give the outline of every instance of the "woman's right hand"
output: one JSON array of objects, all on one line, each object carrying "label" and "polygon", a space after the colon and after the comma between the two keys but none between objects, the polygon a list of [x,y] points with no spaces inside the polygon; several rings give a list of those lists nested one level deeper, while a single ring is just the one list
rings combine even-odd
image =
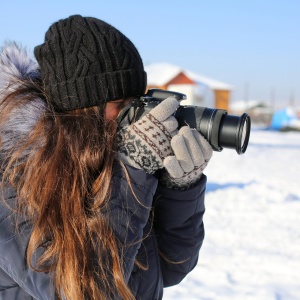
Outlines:
[{"label": "woman's right hand", "polygon": [[136,122],[121,129],[118,133],[118,156],[121,161],[136,168],[142,169],[147,173],[152,174],[163,167],[163,159],[173,153],[170,143],[171,139],[177,132],[178,123],[173,114],[177,110],[179,103],[174,97],[169,97],[159,104],[148,113]]},{"label": "woman's right hand", "polygon": [[163,162],[165,169],[161,174],[160,182],[163,186],[174,189],[186,190],[198,183],[203,172],[211,158],[213,153],[212,147],[204,137],[195,129],[191,128],[188,126],[182,126],[177,135],[172,138],[171,144],[174,154],[165,158]]}]

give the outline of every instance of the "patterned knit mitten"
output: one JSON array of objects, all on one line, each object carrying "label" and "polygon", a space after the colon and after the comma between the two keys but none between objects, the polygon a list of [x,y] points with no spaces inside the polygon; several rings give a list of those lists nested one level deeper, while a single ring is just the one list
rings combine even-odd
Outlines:
[{"label": "patterned knit mitten", "polygon": [[199,180],[204,169],[207,165],[212,155],[212,147],[200,133],[196,129],[192,129],[188,126],[184,126],[179,130],[178,134],[173,137],[171,141],[171,146],[175,156],[169,156],[165,158],[163,163],[165,168],[161,176],[160,183],[166,187],[176,189],[185,190],[195,185]]},{"label": "patterned knit mitten", "polygon": [[139,120],[132,124],[124,127],[118,133],[118,155],[120,160],[125,163],[134,167],[145,170],[146,173],[152,174],[163,167],[163,159],[173,153],[170,143],[171,139],[177,132],[178,123],[176,119],[173,115],[180,103],[175,98],[169,97],[159,104]]}]

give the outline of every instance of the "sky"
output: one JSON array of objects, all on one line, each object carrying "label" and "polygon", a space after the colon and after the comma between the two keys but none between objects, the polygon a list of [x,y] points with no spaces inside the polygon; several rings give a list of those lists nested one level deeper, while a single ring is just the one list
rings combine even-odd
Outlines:
[{"label": "sky", "polygon": [[211,78],[228,83],[234,86],[231,101],[248,100],[260,100],[276,106],[290,104],[300,106],[300,0],[294,0],[184,0],[126,0],[87,0],[83,1],[75,0],[57,0],[45,1],[25,0],[2,1],[0,15],[0,45],[9,40],[15,41],[26,47],[31,52],[36,45],[42,44],[45,33],[51,24],[60,19],[75,14],[94,17],[104,20],[117,28],[132,40],[141,54],[144,64],[159,63],[166,62]]},{"label": "sky", "polygon": [[204,215],[205,237],[197,266],[179,285],[165,289],[165,300],[300,300],[300,233],[299,226],[300,204],[300,197],[299,178],[300,161],[299,157],[300,143],[300,132],[282,132],[253,128],[246,154],[239,155],[233,150],[225,149],[221,152],[214,152],[212,158],[204,171],[208,179],[206,189],[205,203],[206,211]]}]

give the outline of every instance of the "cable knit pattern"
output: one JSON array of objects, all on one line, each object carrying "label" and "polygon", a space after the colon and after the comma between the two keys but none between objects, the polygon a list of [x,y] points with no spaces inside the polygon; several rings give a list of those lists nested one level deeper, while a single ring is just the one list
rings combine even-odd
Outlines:
[{"label": "cable knit pattern", "polygon": [[145,92],[146,84],[146,72],[145,74],[142,60],[137,50],[130,40],[115,28],[101,20],[90,17],[83,17],[79,15],[75,15],[66,19],[60,20],[52,25],[47,32],[45,36],[45,41],[42,45],[35,47],[34,51],[36,58],[40,65],[42,77],[45,83],[45,89],[49,99],[57,111],[65,111],[98,105],[104,102],[134,96],[141,95]]}]

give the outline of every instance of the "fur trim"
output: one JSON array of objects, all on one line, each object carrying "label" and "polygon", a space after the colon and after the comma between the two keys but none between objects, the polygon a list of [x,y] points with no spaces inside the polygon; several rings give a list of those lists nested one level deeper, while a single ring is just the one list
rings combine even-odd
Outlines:
[{"label": "fur trim", "polygon": [[[4,158],[8,156],[25,141],[38,120],[41,116],[47,110],[46,105],[43,99],[35,97],[24,105],[19,105],[10,112],[9,116],[5,118],[5,124],[1,123],[0,134],[0,139],[1,143],[0,152],[0,165]],[[39,67],[36,61],[30,58],[24,48],[19,47],[16,43],[8,43],[1,49],[0,56],[0,119],[2,112],[3,99],[10,93],[18,89],[24,81],[37,78],[40,76]],[[26,159],[28,153],[23,153],[20,158],[22,160]]]},{"label": "fur trim", "polygon": [[36,78],[40,76],[40,72],[39,67],[36,61],[30,58],[25,49],[13,42],[5,44],[2,48],[0,54],[0,91],[4,90],[13,83],[22,80],[20,81],[32,78],[32,79]]}]

